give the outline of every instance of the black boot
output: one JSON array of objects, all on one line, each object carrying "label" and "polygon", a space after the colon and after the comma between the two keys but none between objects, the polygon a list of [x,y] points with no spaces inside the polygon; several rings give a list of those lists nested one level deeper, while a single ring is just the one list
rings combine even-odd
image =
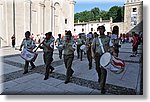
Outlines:
[{"label": "black boot", "polygon": [[36,66],[31,66],[33,67],[29,70],[31,70],[35,69]]},{"label": "black boot", "polygon": [[48,78],[48,76],[45,76],[44,80],[47,80]]},{"label": "black boot", "polygon": [[51,69],[50,73],[52,73],[54,69],[52,66]]},{"label": "black boot", "polygon": [[71,81],[69,80],[67,80],[63,83],[67,84]]},{"label": "black boot", "polygon": [[28,72],[29,71],[24,71],[23,75],[24,74],[27,74]]},{"label": "black boot", "polygon": [[106,91],[103,87],[101,90],[101,94],[105,94],[106,92]]}]

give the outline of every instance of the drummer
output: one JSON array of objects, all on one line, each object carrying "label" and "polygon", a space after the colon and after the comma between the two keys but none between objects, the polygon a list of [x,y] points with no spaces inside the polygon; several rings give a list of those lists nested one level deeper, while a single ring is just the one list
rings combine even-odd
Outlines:
[{"label": "drummer", "polygon": [[86,43],[87,53],[87,58],[89,62],[89,70],[92,69],[92,59],[91,46],[93,40],[93,36],[92,32],[89,32],[87,35],[86,39]]},{"label": "drummer", "polygon": [[106,35],[104,34],[105,30],[105,28],[102,24],[102,26],[99,26],[97,29],[97,30],[100,34],[100,37],[97,37],[93,39],[92,46],[93,56],[95,60],[96,65],[96,69],[98,76],[99,79],[98,80],[99,84],[100,82],[101,93],[104,94],[105,94],[105,87],[107,74],[107,70],[100,66],[100,58],[103,53],[101,48],[100,45],[99,38],[100,38],[104,48],[105,52],[109,50],[109,48],[113,47],[112,46],[112,43],[109,42],[111,42],[110,38]]},{"label": "drummer", "polygon": [[[82,36],[83,35],[79,34],[79,38],[77,40],[77,57],[79,60],[79,56],[81,61],[82,61],[82,52],[83,52],[80,48],[84,43],[84,39],[83,41]],[[80,58],[80,56],[81,56],[81,57]]]},{"label": "drummer", "polygon": [[[41,49],[43,49],[44,55],[43,53],[44,62],[46,65],[45,77],[44,80],[47,80],[49,76],[49,72],[50,73],[52,73],[54,69],[55,68],[51,66],[51,62],[53,61],[53,57],[54,45],[54,39],[52,35],[52,32],[49,32],[45,34],[46,36],[45,40],[41,43],[44,45],[40,46]],[[50,72],[49,71],[50,69]]]},{"label": "drummer", "polygon": [[[25,32],[25,37],[22,42],[19,50],[22,51],[22,50],[23,45],[25,50],[26,49],[32,51],[36,46],[34,42],[30,37],[30,32],[28,31]],[[23,75],[24,74],[28,73],[28,69],[29,63],[28,61],[25,61],[24,71]],[[32,61],[30,61],[30,65],[33,67],[29,70],[32,70],[36,67]]]},{"label": "drummer", "polygon": [[113,44],[114,48],[114,50],[116,54],[115,56],[118,57],[119,51],[119,38],[117,36],[117,31],[114,29],[113,29],[111,37],[111,40]]},{"label": "drummer", "polygon": [[63,39],[61,38],[61,34],[58,34],[58,37],[55,42],[55,46],[57,44],[58,49],[59,53],[59,58],[62,59],[62,54],[63,48],[62,50],[61,46],[63,43]]}]

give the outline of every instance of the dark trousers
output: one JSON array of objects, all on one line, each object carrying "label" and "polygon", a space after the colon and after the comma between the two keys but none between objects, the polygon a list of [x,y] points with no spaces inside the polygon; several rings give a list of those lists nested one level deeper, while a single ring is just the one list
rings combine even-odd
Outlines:
[{"label": "dark trousers", "polygon": [[59,58],[62,59],[62,51],[64,50],[58,50],[59,52]]},{"label": "dark trousers", "polygon": [[34,67],[35,67],[34,63],[32,62],[25,61],[24,72],[28,72],[29,62],[31,66]]},{"label": "dark trousers", "polygon": [[116,54],[116,57],[118,57],[119,51],[119,47],[115,47],[114,50]]},{"label": "dark trousers", "polygon": [[134,55],[137,55],[138,45],[138,44],[134,46],[133,45],[132,51]]},{"label": "dark trousers", "polygon": [[72,55],[64,55],[64,63],[67,70],[66,73],[66,81],[69,81],[71,76],[72,76],[73,72],[74,72],[72,68],[70,67],[72,67],[72,63],[74,58],[74,54],[70,54]]},{"label": "dark trousers", "polygon": [[12,40],[12,46],[14,49],[15,45],[15,41]]},{"label": "dark trousers", "polygon": [[80,49],[81,45],[77,45],[77,52],[78,60],[80,56],[80,60],[82,61],[82,52],[84,52]]},{"label": "dark trousers", "polygon": [[100,86],[102,90],[103,89],[105,88],[107,73],[107,70],[102,67],[100,67],[100,56],[101,58],[100,54],[96,53],[95,56],[96,67],[96,71],[97,71],[100,82]]},{"label": "dark trousers", "polygon": [[44,62],[46,66],[45,77],[48,77],[49,75],[50,69],[52,70],[55,69],[51,66],[51,62],[53,61],[52,55],[53,57],[53,52],[44,52],[43,56]]},{"label": "dark trousers", "polygon": [[89,62],[89,67],[92,67],[92,55],[91,50],[91,46],[89,46],[87,50],[87,58]]}]

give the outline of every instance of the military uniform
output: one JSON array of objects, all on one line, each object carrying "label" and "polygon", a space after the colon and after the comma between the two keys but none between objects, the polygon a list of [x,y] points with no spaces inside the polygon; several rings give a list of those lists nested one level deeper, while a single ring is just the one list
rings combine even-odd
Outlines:
[{"label": "military uniform", "polygon": [[[57,38],[55,43],[57,43],[58,44],[58,47],[60,46],[59,45],[62,45],[63,43],[63,39],[61,38]],[[58,49],[59,53],[59,58],[62,59],[62,51],[64,50],[60,48],[59,47]]]},{"label": "military uniform", "polygon": [[[45,78],[45,80],[48,79],[50,71],[51,68],[51,73],[54,69],[51,65],[52,60],[53,62],[53,58],[54,44],[54,40],[55,40],[53,36],[50,36],[52,37],[48,40],[49,39],[45,39],[44,44],[47,45],[45,46],[43,44],[41,47],[42,48],[44,53],[43,56],[44,62],[46,65]],[[50,48],[49,50],[47,47],[46,46],[47,46],[51,47]]]},{"label": "military uniform", "polygon": [[70,77],[71,77],[74,71],[73,70],[71,67],[72,67],[72,63],[74,58],[74,53],[75,49],[71,46],[74,44],[74,40],[72,39],[70,40],[64,40],[63,44],[64,48],[64,63],[67,70],[66,73],[66,81],[65,79],[66,84],[70,81]]},{"label": "military uniform", "polygon": [[91,38],[89,37],[87,37],[86,41],[87,53],[87,58],[89,62],[89,69],[93,68],[92,67],[92,58],[91,45],[93,40],[92,36]]},{"label": "military uniform", "polygon": [[[100,45],[99,41],[99,37],[95,38],[94,37],[92,44],[92,51],[93,51],[95,56],[94,57],[96,65],[96,70],[98,74],[99,80],[98,78],[98,82],[100,82],[101,90],[104,90],[105,85],[106,81],[107,73],[106,69],[105,69],[102,67],[100,67],[100,58],[103,53],[101,48]],[[109,46],[110,38],[105,35],[101,35],[101,41],[103,45],[105,51],[108,51],[110,47]]]},{"label": "military uniform", "polygon": [[82,38],[78,38],[77,41],[77,52],[78,60],[81,55],[80,61],[81,60],[82,62],[82,53],[83,51],[79,48],[84,44],[84,40]]},{"label": "military uniform", "polygon": [[118,39],[116,34],[112,34],[111,37],[111,42],[112,42],[114,46],[114,50],[116,54],[117,58],[118,57],[119,49],[119,39]]},{"label": "military uniform", "polygon": [[[34,42],[31,38],[26,38],[28,39],[24,38],[21,44],[21,47],[24,46],[24,49],[34,49],[36,46]],[[24,74],[28,73],[28,69],[29,63],[28,61],[25,61],[24,71],[23,75]],[[34,69],[35,67],[34,63],[31,61],[30,64],[32,67],[31,69]]]}]

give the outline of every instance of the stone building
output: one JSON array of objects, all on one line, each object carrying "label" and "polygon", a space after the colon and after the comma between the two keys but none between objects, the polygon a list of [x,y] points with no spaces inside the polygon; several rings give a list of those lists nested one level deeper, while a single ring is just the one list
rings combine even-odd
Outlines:
[{"label": "stone building", "polygon": [[124,21],[122,22],[112,22],[112,18],[109,19],[111,20],[102,20],[102,18],[99,18],[101,19],[97,21],[83,22],[79,22],[74,24],[74,33],[77,34],[81,33],[85,33],[87,34],[89,32],[96,32],[96,28],[101,25],[104,25],[106,29],[106,34],[110,32],[115,28],[117,31],[118,36],[121,33],[130,33],[134,31],[134,32],[138,33],[142,31],[143,31],[143,1],[139,0],[127,0],[124,5]]},{"label": "stone building", "polygon": [[25,31],[29,31],[35,35],[36,36],[41,34],[45,34],[47,32],[52,31],[54,36],[57,36],[58,33],[64,34],[65,32],[65,30],[69,30],[73,31],[74,23],[74,7],[75,1],[73,0],[0,0],[0,37],[4,40],[1,40],[1,44],[0,46],[11,46],[11,37],[14,33],[15,34],[16,40],[16,46],[19,46],[24,36]]},{"label": "stone building", "polygon": [[111,20],[102,20],[102,18],[98,19],[100,20],[95,21],[83,22],[79,22],[79,20],[77,24],[76,22],[74,25],[74,34],[77,35],[80,33],[85,33],[86,34],[90,32],[97,32],[97,27],[101,25],[104,25],[106,30],[106,34],[107,32],[110,33],[111,32],[110,28],[112,23],[112,18],[109,19]]},{"label": "stone building", "polygon": [[133,31],[138,32],[143,31],[143,1],[139,0],[127,0],[127,1],[124,6],[125,10],[123,11],[125,11],[124,14],[124,31],[131,33]]}]

